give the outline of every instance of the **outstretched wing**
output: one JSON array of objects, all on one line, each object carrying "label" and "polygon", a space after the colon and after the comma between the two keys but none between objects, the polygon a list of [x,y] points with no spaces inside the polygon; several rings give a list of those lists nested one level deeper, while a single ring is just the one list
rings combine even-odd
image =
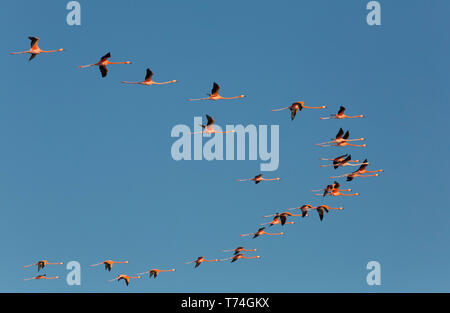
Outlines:
[{"label": "outstretched wing", "polygon": [[36,54],[31,54],[29,58],[29,62],[30,61],[36,57],[38,55]]},{"label": "outstretched wing", "polygon": [[213,88],[211,90],[211,96],[215,96],[218,95],[218,90],[219,92],[220,87],[215,81],[213,84]]},{"label": "outstretched wing", "polygon": [[336,139],[341,138],[342,138],[342,137],[344,133],[343,129],[341,128],[340,128],[336,136]]},{"label": "outstretched wing", "polygon": [[207,114],[206,113],[207,122],[207,126],[213,125],[215,120],[210,116]]},{"label": "outstretched wing", "polygon": [[109,52],[101,58],[100,61],[104,61],[111,57],[110,52]]},{"label": "outstretched wing", "polygon": [[31,43],[30,44],[32,49],[37,48],[37,44],[39,40],[39,38],[31,36],[29,37],[28,37],[31,41]]},{"label": "outstretched wing", "polygon": [[343,139],[348,139],[349,137],[349,131],[347,130],[343,137]]},{"label": "outstretched wing", "polygon": [[106,77],[108,72],[108,70],[106,66],[101,65],[100,67],[99,65],[99,69],[101,73],[102,77]]},{"label": "outstretched wing", "polygon": [[346,108],[342,106],[340,106],[340,108],[338,112],[338,115],[343,114],[345,112]]},{"label": "outstretched wing", "polygon": [[146,71],[145,81],[150,81],[152,79],[153,73],[148,67]]}]

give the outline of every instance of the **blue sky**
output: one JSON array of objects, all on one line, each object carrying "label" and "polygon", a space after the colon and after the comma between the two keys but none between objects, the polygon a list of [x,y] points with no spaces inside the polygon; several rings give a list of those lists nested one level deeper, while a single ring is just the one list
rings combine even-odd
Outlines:
[{"label": "blue sky", "polygon": [[[366,1],[192,1],[81,1],[81,26],[66,25],[66,1],[10,1],[3,3],[0,18],[2,37],[0,112],[0,182],[1,292],[305,292],[450,291],[449,208],[448,176],[449,56],[448,15],[450,4],[446,1],[382,1],[382,26],[372,28],[366,24]],[[264,175],[282,177],[278,183],[237,183],[235,179],[258,175],[260,161],[174,161],[170,155],[172,127],[180,123],[192,126],[193,116],[213,115],[219,125],[231,124],[280,125],[280,167]],[[331,175],[345,173],[349,169],[320,168],[318,158],[348,153],[358,159],[369,158],[371,169],[384,168],[381,177],[356,179],[342,185],[360,193],[359,197],[319,199],[309,191],[329,184]],[[256,231],[263,215],[306,203],[344,206],[344,211],[328,213],[322,223],[314,213],[283,228],[284,237],[241,238],[238,234]],[[21,281],[37,274],[36,269],[22,267],[41,259],[58,262],[79,261],[82,267],[82,286],[68,286],[63,278],[57,281]],[[220,250],[238,247],[257,248],[262,259],[203,264],[197,269],[183,263],[202,255],[209,259],[229,256]],[[349,129],[353,137],[366,137],[367,148],[320,148],[313,145],[333,137],[339,128]],[[141,279],[129,285],[106,282],[119,274],[134,274],[152,268],[177,268],[175,273],[163,273],[155,280]],[[12,56],[7,53],[29,49],[28,36],[39,36],[41,49],[65,48],[64,52],[39,56],[30,63],[24,55]],[[247,94],[245,99],[213,102],[187,102],[187,98],[204,96],[215,80],[221,85],[223,95]],[[131,65],[112,65],[107,78],[102,79],[97,68],[79,70],[77,66],[96,62],[109,50],[113,61],[133,61]],[[288,112],[270,112],[300,99],[307,105],[327,105],[327,110],[304,110],[291,123]],[[119,82],[143,80],[147,66],[153,70],[155,81],[179,80],[178,84],[152,87],[123,85]],[[366,285],[366,264],[373,260],[380,262],[382,286]],[[350,115],[365,114],[365,119],[320,121],[319,117],[334,113],[344,104]],[[106,259],[129,260],[129,264],[114,265],[112,273],[88,266]],[[48,266],[46,274],[66,277],[65,266]],[[270,231],[281,231],[276,225]]]}]

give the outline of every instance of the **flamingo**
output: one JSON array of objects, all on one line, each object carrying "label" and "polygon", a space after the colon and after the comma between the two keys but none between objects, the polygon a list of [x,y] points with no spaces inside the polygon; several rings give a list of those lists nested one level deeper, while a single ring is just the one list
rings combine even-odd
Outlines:
[{"label": "flamingo", "polygon": [[108,260],[95,264],[89,266],[92,267],[97,266],[103,264],[105,265],[105,270],[111,271],[113,264],[118,263],[120,263],[125,264],[129,262],[127,261],[117,261]]},{"label": "flamingo", "polygon": [[111,56],[109,51],[108,53],[101,58],[100,61],[94,64],[93,64],[78,66],[80,68],[84,68],[94,66],[99,66],[99,67],[102,77],[106,77],[108,72],[108,70],[106,66],[110,64],[131,64],[131,62],[130,61],[120,62],[112,62],[108,60]]},{"label": "flamingo", "polygon": [[[366,173],[374,173],[383,172],[384,170],[382,169],[371,171],[366,170],[366,168],[369,164],[368,160],[366,158],[363,163],[361,165],[359,169],[353,172],[348,174],[344,174],[339,176],[331,177],[332,178],[346,177],[347,182],[348,181],[352,181],[354,177],[364,177],[379,176],[379,174],[368,174]],[[367,174],[367,175],[363,175],[365,174]]]},{"label": "flamingo", "polygon": [[220,261],[219,259],[207,260],[203,257],[205,256],[201,256],[196,259],[196,260],[184,263],[187,264],[196,263],[195,268],[196,268],[202,264],[200,263],[207,262],[216,262]]},{"label": "flamingo", "polygon": [[[353,191],[350,189],[340,189],[340,185],[339,183],[335,181],[334,184],[330,185],[328,185],[326,189],[321,189],[326,191],[323,193],[325,194],[314,194],[320,196],[325,196],[328,194],[330,194],[332,196],[355,196],[359,195],[359,193],[349,194],[344,194],[340,192],[343,191]],[[315,191],[321,191],[319,190],[312,190]]]},{"label": "flamingo", "polygon": [[359,141],[364,140],[364,138],[352,139],[348,139],[349,137],[349,131],[347,130],[344,135],[344,132],[342,128],[340,128],[334,140],[333,138],[332,141],[320,143],[315,145],[323,147],[337,146],[341,147],[346,146],[366,147],[366,144],[358,145],[354,144],[350,144],[349,142],[354,141]]},{"label": "flamingo", "polygon": [[207,98],[189,99],[187,100],[189,101],[208,100],[227,100],[231,99],[242,98],[246,96],[242,94],[242,95],[231,97],[223,97],[219,95],[219,91],[220,87],[215,81],[214,83],[210,94],[206,94],[209,96]]},{"label": "flamingo", "polygon": [[[362,164],[363,163],[357,164],[352,164],[349,162],[359,162],[359,160],[351,160],[351,155],[345,154],[346,155],[339,156],[334,159],[332,159],[333,161],[333,163],[328,165],[320,165],[320,167],[324,167],[333,166],[335,170],[336,169],[339,167],[350,166],[358,166]],[[327,159],[321,158],[321,160],[329,160],[331,159]]]},{"label": "flamingo", "polygon": [[261,229],[260,227],[256,233],[242,234],[239,236],[249,236],[253,235],[253,239],[259,237],[259,236],[264,234],[267,235],[284,235],[284,233],[283,232],[277,233],[268,233],[264,231],[265,227],[262,227]]},{"label": "flamingo", "polygon": [[222,250],[222,252],[234,252],[235,256],[236,255],[243,251],[249,252],[253,252],[258,250],[256,249],[248,249],[248,250],[246,249],[242,246],[240,246],[235,249],[229,250]]},{"label": "flamingo", "polygon": [[293,224],[296,222],[290,221],[291,222],[286,222],[286,221],[283,223],[279,216],[275,215],[273,219],[270,223],[263,223],[257,224],[261,226],[264,225],[269,225],[269,227],[280,224],[283,226],[286,224]]},{"label": "flamingo", "polygon": [[274,178],[268,179],[262,178],[262,174],[260,174],[252,178],[244,179],[239,179],[236,181],[255,181],[255,184],[257,184],[261,182],[262,181],[277,181],[281,179],[279,178]]},{"label": "flamingo", "polygon": [[[287,222],[287,217],[290,216],[302,216],[302,214],[293,214],[289,212],[284,212],[282,213],[278,213],[270,215],[263,216],[263,218],[270,217],[274,217],[271,223],[267,223],[265,224],[270,224],[270,226],[277,224],[281,224],[283,226],[286,224],[294,224],[294,222]],[[259,224],[262,225],[264,224]]]},{"label": "flamingo", "polygon": [[26,269],[26,267],[35,266],[37,265],[38,271],[39,271],[45,267],[47,265],[61,265],[64,263],[60,262],[54,263],[50,263],[46,260],[41,260],[36,263],[24,266]]},{"label": "flamingo", "polygon": [[111,282],[117,280],[117,281],[124,280],[127,286],[129,285],[130,279],[137,279],[141,278],[140,276],[136,276],[132,277],[127,275],[120,274],[122,275],[119,275],[115,278],[111,280],[108,281]]},{"label": "flamingo", "polygon": [[334,114],[329,117],[323,117],[319,118],[322,120],[329,119],[336,119],[353,118],[360,118],[364,117],[364,115],[350,116],[345,115],[345,113],[344,113],[346,109],[344,106],[340,106],[340,108],[337,114]]},{"label": "flamingo", "polygon": [[[323,197],[324,197],[328,194],[336,187],[338,188],[340,185],[336,180],[333,184],[327,185],[325,189],[310,190],[313,192],[325,191],[323,192],[325,193],[321,194]],[[316,195],[320,195],[320,194],[316,194]]]},{"label": "flamingo", "polygon": [[326,106],[314,107],[305,106],[304,103],[304,101],[299,101],[294,103],[290,106],[278,109],[271,110],[274,111],[279,111],[287,109],[290,109],[291,113],[291,120],[294,120],[295,117],[298,112],[299,110],[300,112],[303,108],[312,109],[321,109],[326,108]]},{"label": "flamingo", "polygon": [[152,269],[151,270],[141,273],[135,275],[141,275],[149,273],[149,278],[153,278],[152,277],[155,279],[161,271],[162,272],[172,272],[176,270],[174,269],[166,270]]},{"label": "flamingo", "polygon": [[34,277],[23,279],[24,280],[31,280],[44,279],[48,280],[52,279],[56,279],[60,278],[58,276],[50,277],[46,277],[46,274],[42,274],[44,275],[39,275]]},{"label": "flamingo", "polygon": [[173,80],[165,82],[155,82],[152,80],[153,72],[148,68],[147,67],[146,72],[145,80],[141,82],[132,82],[122,81],[122,83],[127,84],[138,84],[150,86],[151,85],[160,85],[173,83],[177,82],[177,80]]},{"label": "flamingo", "polygon": [[27,37],[31,40],[31,49],[26,51],[18,52],[12,52],[9,54],[13,55],[20,54],[24,54],[28,53],[31,54],[29,60],[30,61],[36,57],[39,53],[46,53],[59,52],[65,50],[63,49],[51,50],[49,51],[41,50],[38,45],[38,41],[41,40],[37,37],[29,36],[31,37]]},{"label": "flamingo", "polygon": [[244,256],[244,254],[243,253],[239,253],[233,256],[228,258],[222,259],[219,261],[225,261],[231,259],[232,259],[231,263],[232,263],[240,259],[249,259],[260,258],[260,256],[256,256],[248,257]]},{"label": "flamingo", "polygon": [[206,113],[207,123],[206,125],[200,125],[204,130],[200,132],[191,132],[191,134],[212,134],[217,133],[221,134],[230,133],[234,133],[235,131],[235,130],[219,132],[219,131],[214,130],[214,126],[213,126],[215,121],[212,117],[207,114]]},{"label": "flamingo", "polygon": [[299,207],[292,208],[286,209],[289,210],[294,210],[298,209],[301,210],[302,213],[301,216],[304,217],[308,216],[308,211],[314,209],[315,209],[312,205],[308,204],[304,204],[306,205],[303,205]]},{"label": "flamingo", "polygon": [[330,210],[334,209],[337,210],[341,210],[344,208],[340,207],[336,208],[332,208],[327,205],[321,205],[315,208],[317,211],[319,215],[320,221],[322,221],[324,216],[325,211],[327,214]]}]

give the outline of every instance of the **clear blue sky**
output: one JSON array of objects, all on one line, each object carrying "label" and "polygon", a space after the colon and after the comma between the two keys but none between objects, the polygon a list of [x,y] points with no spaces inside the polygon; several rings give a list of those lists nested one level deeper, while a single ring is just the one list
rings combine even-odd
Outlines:
[{"label": "clear blue sky", "polygon": [[[373,28],[366,24],[366,1],[82,1],[82,26],[66,25],[66,1],[6,1],[0,12],[2,39],[0,111],[0,209],[1,269],[0,292],[303,292],[450,291],[450,283],[448,159],[450,47],[448,14],[450,7],[449,1],[382,1],[382,26]],[[258,184],[235,182],[239,178],[257,175],[260,161],[173,161],[170,154],[172,127],[178,124],[192,125],[193,116],[212,115],[221,126],[227,124],[280,124],[280,169],[264,175],[282,177],[279,182]],[[385,172],[378,178],[356,179],[342,185],[360,193],[359,197],[319,199],[309,191],[329,183],[331,174],[348,172],[348,168],[340,169],[320,168],[318,159],[348,152],[358,159],[368,158],[372,169],[384,168]],[[321,223],[316,213],[285,227],[283,237],[240,238],[238,234],[256,231],[263,215],[305,203],[344,206],[344,211],[329,213]],[[65,282],[66,266],[48,266],[46,274],[64,277],[58,281],[21,281],[37,274],[36,268],[22,267],[41,259],[67,262],[75,259],[82,265],[82,286],[70,287]],[[258,249],[259,260],[202,264],[198,269],[182,264],[202,255],[208,258],[227,257],[220,251],[241,245]],[[367,148],[319,148],[312,144],[332,138],[340,126],[351,131],[354,137],[366,137]],[[141,279],[129,285],[106,282],[117,274],[132,274],[154,268],[177,268],[175,273],[162,274],[155,280]],[[221,84],[223,95],[247,94],[245,99],[217,102],[187,102],[186,98],[204,96],[214,80]],[[64,52],[39,56],[29,63],[27,55],[11,56],[8,52],[29,49],[28,36],[39,36],[41,49],[65,48]],[[107,79],[102,79],[97,68],[79,70],[76,66],[95,62],[109,50],[113,61],[131,60],[134,64],[111,66]],[[291,123],[288,112],[270,112],[300,99],[308,105],[328,105],[326,110],[304,110]],[[155,72],[155,81],[180,80],[176,85],[143,87],[120,84],[120,80],[141,81],[148,66]],[[373,260],[381,263],[382,286],[371,287],[366,284],[366,263]],[[322,121],[318,118],[336,112],[341,104],[347,106],[349,114],[366,114],[365,120]],[[127,265],[115,265],[111,273],[87,266],[107,259],[130,261]],[[270,231],[281,231],[276,225]]]}]

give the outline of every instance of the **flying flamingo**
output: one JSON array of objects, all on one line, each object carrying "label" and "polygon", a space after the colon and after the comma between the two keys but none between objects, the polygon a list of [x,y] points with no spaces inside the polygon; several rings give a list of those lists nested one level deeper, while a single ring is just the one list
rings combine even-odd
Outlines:
[{"label": "flying flamingo", "polygon": [[107,260],[96,264],[90,265],[92,267],[97,266],[103,264],[105,265],[105,270],[111,271],[113,264],[117,263],[121,263],[125,264],[129,262],[127,261],[117,261]]},{"label": "flying flamingo", "polygon": [[141,278],[140,276],[136,276],[132,277],[127,275],[120,274],[122,275],[119,275],[115,278],[111,280],[108,281],[111,282],[117,280],[117,281],[124,280],[127,286],[129,285],[130,279],[137,279]]},{"label": "flying flamingo", "polygon": [[274,215],[274,216],[273,220],[269,223],[263,223],[257,224],[261,226],[264,225],[269,225],[269,227],[280,224],[283,226],[286,224],[292,224],[296,223],[291,221],[290,222],[286,222],[285,220],[284,224],[280,218],[280,216]]},{"label": "flying flamingo", "polygon": [[232,97],[223,97],[219,95],[219,91],[220,87],[215,81],[214,83],[210,94],[206,94],[209,96],[206,98],[192,99],[188,99],[188,101],[208,100],[219,100],[224,99],[222,100],[241,98],[246,97],[243,95]]},{"label": "flying flamingo", "polygon": [[323,117],[319,118],[322,120],[327,119],[336,119],[353,118],[360,118],[364,117],[364,115],[350,116],[345,115],[345,113],[344,113],[346,109],[344,106],[340,106],[340,108],[337,114],[334,114],[329,117]]},{"label": "flying flamingo", "polygon": [[[343,191],[353,191],[350,189],[340,189],[340,185],[339,183],[335,181],[334,184],[330,185],[328,185],[326,189],[324,194],[314,194],[320,196],[326,196],[324,195],[329,194],[332,196],[355,196],[359,195],[359,193],[349,194],[344,194],[340,192]],[[320,190],[312,190],[315,191],[322,191]],[[328,187],[332,186],[331,187],[331,188]]]},{"label": "flying flamingo", "polygon": [[30,37],[32,36],[28,37],[31,41],[31,49],[26,51],[18,52],[14,52],[10,53],[11,55],[20,54],[24,54],[28,53],[31,54],[29,60],[30,61],[36,57],[39,53],[46,53],[59,52],[65,50],[63,49],[52,50],[48,51],[42,50],[38,47],[38,42],[40,39],[36,37]]},{"label": "flying flamingo", "polygon": [[326,106],[314,107],[305,106],[304,103],[304,101],[299,101],[294,103],[290,106],[278,109],[271,110],[274,111],[279,111],[283,110],[290,109],[291,113],[291,120],[294,120],[295,117],[298,112],[299,110],[300,112],[303,108],[312,109],[321,109],[326,108]]},{"label": "flying flamingo", "polygon": [[141,273],[135,275],[141,275],[149,273],[149,278],[153,278],[152,277],[155,279],[161,271],[162,272],[172,272],[176,270],[174,269],[166,270],[152,269],[151,270]]},{"label": "flying flamingo", "polygon": [[196,260],[184,263],[187,264],[196,263],[195,268],[196,268],[202,264],[200,263],[207,262],[217,262],[221,260],[217,259],[209,260],[204,259],[204,256],[201,256],[196,259]]},{"label": "flying flamingo", "polygon": [[[325,189],[310,190],[313,192],[325,191],[321,195],[324,197],[332,191],[335,187],[339,187],[340,185],[339,183],[335,181],[333,184],[327,185]],[[317,194],[315,195],[319,195],[321,194]]]},{"label": "flying flamingo", "polygon": [[234,130],[221,132],[214,130],[214,126],[213,126],[215,121],[212,117],[207,114],[206,113],[207,123],[206,125],[200,125],[204,130],[200,132],[191,132],[191,134],[211,134],[218,133],[222,134],[227,133],[232,133],[236,131]]},{"label": "flying flamingo", "polygon": [[240,259],[247,259],[260,258],[260,256],[256,256],[248,257],[244,256],[244,254],[243,253],[239,253],[233,256],[228,258],[222,259],[219,261],[225,261],[231,259],[232,259],[231,263],[232,263]]},{"label": "flying flamingo", "polygon": [[344,174],[339,176],[331,177],[332,178],[346,177],[347,179],[345,180],[350,181],[352,181],[354,177],[364,177],[379,176],[379,174],[366,174],[369,173],[375,173],[382,172],[385,170],[379,169],[380,170],[370,171],[366,170],[366,168],[369,164],[368,160],[366,158],[363,163],[361,165],[359,169],[353,172],[348,174]]},{"label": "flying flamingo", "polygon": [[324,167],[333,166],[335,170],[336,169],[339,167],[350,166],[358,166],[362,164],[363,163],[357,164],[350,164],[350,162],[354,162],[355,163],[359,162],[359,160],[351,160],[351,155],[346,154],[337,157],[333,159],[321,158],[319,159],[322,160],[329,160],[333,161],[333,163],[328,165],[320,165],[320,167]]},{"label": "flying flamingo", "polygon": [[332,209],[340,210],[344,209],[342,207],[336,208],[332,208],[327,205],[321,205],[315,208],[317,211],[319,215],[320,221],[324,220],[323,219],[325,211],[327,213]]},{"label": "flying flamingo", "polygon": [[[271,223],[267,223],[265,224],[270,224],[270,226],[277,224],[281,224],[283,226],[286,224],[294,224],[294,222],[287,222],[287,217],[290,216],[303,216],[300,214],[293,214],[289,212],[284,212],[282,213],[278,213],[270,215],[263,216],[263,218],[270,217],[274,217]],[[264,224],[259,224],[262,225]]]},{"label": "flying flamingo", "polygon": [[39,271],[45,267],[47,265],[60,265],[64,264],[62,262],[54,263],[50,263],[46,260],[41,260],[36,263],[24,266],[25,267],[36,266],[37,264],[38,271]]},{"label": "flying flamingo", "polygon": [[111,56],[109,51],[108,53],[101,58],[100,61],[94,64],[79,66],[79,68],[84,68],[94,66],[99,66],[99,67],[102,77],[106,77],[108,72],[108,70],[106,66],[110,64],[128,64],[132,63],[130,61],[120,62],[111,62],[108,60]]},{"label": "flying flamingo", "polygon": [[244,179],[239,179],[236,181],[255,181],[255,184],[257,184],[261,182],[262,181],[276,181],[280,180],[280,178],[276,178],[266,179],[262,178],[262,174],[260,174],[252,178]]},{"label": "flying flamingo", "polygon": [[234,252],[235,256],[236,255],[243,251],[250,252],[256,251],[258,249],[248,249],[248,250],[246,249],[242,246],[239,247],[235,249],[229,250],[222,250],[222,252]]},{"label": "flying flamingo", "polygon": [[173,80],[165,82],[155,82],[152,80],[153,72],[148,68],[147,67],[146,72],[145,80],[141,82],[132,82],[122,81],[122,83],[127,84],[135,84],[148,85],[146,86],[153,85],[160,85],[173,83],[177,82],[177,80]]},{"label": "flying flamingo", "polygon": [[256,233],[242,234],[239,236],[249,236],[253,235],[253,239],[258,237],[259,236],[264,234],[267,235],[281,235],[285,234],[283,232],[277,233],[268,233],[264,231],[265,227],[262,227],[261,229],[260,227]]},{"label": "flying flamingo", "polygon": [[60,278],[58,276],[52,277],[46,277],[46,274],[42,274],[44,275],[39,275],[31,278],[23,279],[24,280],[30,280],[45,279],[47,280],[52,279],[56,279]]},{"label": "flying flamingo", "polygon": [[347,130],[344,135],[344,132],[342,128],[340,128],[334,140],[333,138],[332,141],[320,143],[315,145],[323,147],[340,146],[338,147],[349,146],[364,147],[367,145],[365,144],[359,145],[353,144],[348,143],[352,141],[357,141],[364,140],[364,138],[352,139],[348,139],[349,137],[349,131]]},{"label": "flying flamingo", "polygon": [[289,210],[294,210],[298,209],[301,210],[302,213],[301,216],[304,217],[308,216],[308,211],[314,209],[315,209],[312,205],[308,204],[304,204],[306,205],[303,205],[299,207],[292,208],[286,209]]}]

